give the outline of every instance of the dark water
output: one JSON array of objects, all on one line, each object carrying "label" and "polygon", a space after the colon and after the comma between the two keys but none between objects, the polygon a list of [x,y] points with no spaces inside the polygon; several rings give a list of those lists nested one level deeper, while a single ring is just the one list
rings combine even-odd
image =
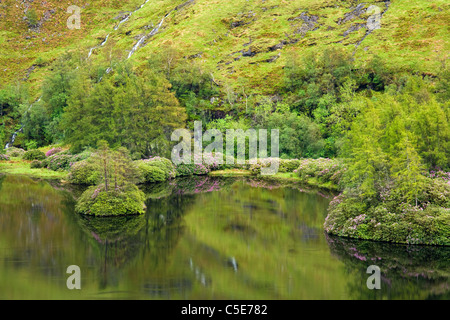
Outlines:
[{"label": "dark water", "polygon": [[[148,209],[145,215],[133,217],[107,218],[87,218],[74,213],[74,200],[82,191],[73,187],[16,176],[0,176],[0,299],[286,299],[450,299],[450,248],[404,246],[331,238],[324,234],[322,227],[328,204],[332,196],[296,186],[282,186],[267,182],[244,179],[215,179],[208,177],[181,180],[145,187]],[[69,276],[66,272],[69,265],[79,265],[81,273],[81,290],[69,290],[65,282]],[[368,290],[366,283],[369,276],[366,271],[370,265],[378,265],[381,271],[381,290]]]}]

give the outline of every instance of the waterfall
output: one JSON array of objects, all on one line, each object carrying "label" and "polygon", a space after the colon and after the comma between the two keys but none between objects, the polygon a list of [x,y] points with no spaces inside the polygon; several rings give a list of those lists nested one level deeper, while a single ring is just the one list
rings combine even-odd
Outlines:
[{"label": "waterfall", "polygon": [[[141,9],[149,0],[147,0],[136,9],[129,14],[127,15],[119,21],[119,23],[113,28],[115,31],[119,29],[120,25],[129,20],[129,19],[132,15],[134,13]],[[104,40],[97,46],[90,48],[87,58],[88,59],[90,58],[94,50],[105,45],[106,44],[111,33],[112,32],[108,33]]]},{"label": "waterfall", "polygon": [[142,36],[138,41],[133,47],[129,53],[127,59],[129,59],[144,41],[148,38],[153,36],[158,32],[162,25],[165,19],[172,11],[169,12],[169,13],[165,15],[155,28],[151,30],[151,32],[147,35]]},{"label": "waterfall", "polygon": [[[11,145],[12,146],[18,134],[19,133],[23,131],[24,125],[23,123],[22,123],[20,128],[14,132],[12,136],[10,141],[6,144],[4,149],[8,149]],[[36,101],[31,104],[30,105],[27,110],[22,117],[28,113],[34,104],[40,101],[42,97],[41,95]]]}]

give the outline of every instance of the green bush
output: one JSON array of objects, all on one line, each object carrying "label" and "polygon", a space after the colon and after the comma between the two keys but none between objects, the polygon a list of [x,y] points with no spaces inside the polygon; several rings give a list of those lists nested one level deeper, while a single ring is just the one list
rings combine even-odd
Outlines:
[{"label": "green bush", "polygon": [[26,17],[29,27],[33,27],[33,28],[38,26],[39,24],[39,19],[36,11],[33,7],[26,12]]},{"label": "green bush", "polygon": [[202,164],[197,164],[194,163],[190,164],[180,164],[176,166],[176,177],[185,176],[200,175],[204,175],[209,174],[210,170],[206,165]]},{"label": "green bush", "polygon": [[176,166],[176,175],[177,177],[188,176],[192,176],[194,173],[195,168],[193,164],[180,164]]},{"label": "green bush", "polygon": [[281,159],[280,161],[279,172],[284,173],[288,173],[293,172],[300,166],[301,162],[301,160],[297,159]]},{"label": "green bush", "polygon": [[10,159],[8,155],[6,154],[0,154],[0,161],[8,161]]},{"label": "green bush", "polygon": [[72,158],[73,156],[69,154],[65,154],[59,153],[51,156],[47,158],[45,163],[46,163],[47,168],[53,170],[53,171],[64,170],[68,170],[70,167],[71,162],[72,164]]},{"label": "green bush", "polygon": [[[263,159],[258,159],[257,158],[256,163],[251,163],[251,161],[247,161],[245,166],[252,174],[257,175],[261,174],[261,169],[263,168],[267,168],[271,167],[274,161],[278,161],[278,171],[280,168],[281,159],[277,158],[265,158]],[[274,165],[273,168],[275,168]]]},{"label": "green bush", "polygon": [[145,213],[145,194],[136,186],[132,184],[127,184],[121,188],[115,189],[111,188],[106,192],[105,187],[102,183],[102,185],[89,187],[79,198],[75,207],[75,211],[81,214],[97,216],[110,216],[133,215],[141,214]]},{"label": "green bush", "polygon": [[76,162],[71,165],[69,170],[68,181],[71,183],[81,185],[94,185],[99,184],[102,178],[101,174],[99,170],[93,163],[86,160],[81,160],[83,161]]},{"label": "green bush", "polygon": [[44,166],[43,162],[38,160],[33,160],[30,165],[30,168],[43,168]]},{"label": "green bush", "polygon": [[14,147],[10,147],[6,150],[6,154],[10,157],[15,157],[22,158],[24,155],[26,151],[23,149]]},{"label": "green bush", "polygon": [[37,160],[43,160],[46,158],[44,153],[42,151],[35,149],[25,152],[25,153],[23,157],[24,160],[30,160],[28,161]]},{"label": "green bush", "polygon": [[302,180],[306,180],[313,177],[317,178],[322,183],[332,182],[335,184],[339,184],[345,169],[342,163],[336,159],[321,158],[317,159],[302,159],[299,166],[296,170],[292,171],[297,174]]},{"label": "green bush", "polygon": [[63,170],[69,170],[72,164],[89,158],[91,153],[86,151],[78,154],[73,155],[68,151],[64,151],[52,155],[45,159],[44,162],[45,167],[54,171]]},{"label": "green bush", "polygon": [[397,243],[436,245],[450,245],[450,209],[433,205],[429,205],[425,207],[415,206],[405,203],[399,203],[389,206],[384,203],[368,206],[364,200],[358,197],[352,196],[348,196],[341,194],[333,199],[330,204],[327,217],[324,224],[326,232],[339,236]]},{"label": "green bush", "polygon": [[149,183],[160,182],[164,181],[168,179],[168,173],[164,171],[160,168],[157,166],[152,165],[148,163],[144,160],[139,160],[135,162],[137,162],[138,172],[139,177],[138,178],[138,183]]},{"label": "green bush", "polygon": [[176,176],[176,171],[175,167],[172,162],[172,161],[166,158],[160,157],[154,157],[149,159],[143,160],[141,160],[142,163],[143,161],[146,165],[156,167],[160,169],[165,173],[166,177],[166,179],[173,178]]}]

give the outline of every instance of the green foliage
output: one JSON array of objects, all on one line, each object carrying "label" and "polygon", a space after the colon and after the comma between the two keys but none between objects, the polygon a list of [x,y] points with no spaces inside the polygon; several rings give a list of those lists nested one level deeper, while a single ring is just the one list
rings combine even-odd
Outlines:
[{"label": "green foliage", "polygon": [[300,165],[302,161],[303,160],[295,159],[281,159],[280,161],[279,168],[279,172],[283,173],[287,173],[294,172]]},{"label": "green foliage", "polygon": [[159,70],[164,77],[169,81],[172,86],[173,91],[180,102],[186,109],[187,114],[190,119],[195,119],[208,120],[210,111],[212,106],[210,102],[211,97],[217,96],[219,92],[218,88],[213,79],[212,72],[199,63],[195,60],[185,59],[181,59],[181,53],[175,47],[166,45],[148,61],[150,69]]},{"label": "green foliage", "polygon": [[[322,138],[319,126],[308,117],[301,115],[299,116],[292,112],[287,111],[285,112],[275,112],[268,115],[261,127],[266,128],[269,132],[273,129],[279,129],[279,151],[281,158],[294,158],[309,157],[316,158],[324,155],[323,151],[325,142]],[[267,146],[270,146],[269,141]]]},{"label": "green foliage", "polygon": [[331,234],[348,237],[400,243],[436,245],[450,245],[450,213],[448,209],[433,205],[427,206],[425,209],[417,206],[412,206],[406,203],[399,203],[389,206],[385,204],[380,204],[376,206],[368,206],[355,197],[349,197],[342,194],[332,201],[329,208],[329,212],[324,225],[326,231]]},{"label": "green foliage", "polygon": [[423,189],[423,173],[435,167],[449,168],[449,146],[450,140],[449,119],[445,111],[446,107],[431,97],[425,82],[415,78],[410,78],[405,83],[400,93],[377,95],[370,99],[365,99],[361,110],[365,111],[360,113],[352,124],[351,130],[347,135],[347,140],[343,150],[348,159],[348,173],[346,181],[348,186],[358,188],[362,194],[375,196],[389,181],[396,180],[398,191],[405,194],[406,199],[411,202]]},{"label": "green foliage", "polygon": [[154,157],[141,161],[143,162],[148,166],[152,166],[156,167],[160,169],[165,173],[166,179],[174,178],[176,176],[175,167],[171,160],[161,157]]},{"label": "green foliage", "polygon": [[72,151],[79,151],[85,146],[95,146],[98,140],[105,140],[113,147],[124,146],[133,154],[138,153],[146,157],[152,154],[166,154],[170,152],[170,135],[173,129],[184,127],[185,114],[174,94],[169,91],[170,85],[164,78],[148,69],[139,73],[132,70],[130,65],[125,63],[114,65],[114,71],[104,75],[102,81],[95,83],[91,81],[88,75],[81,70],[74,81],[73,90],[67,101],[67,106],[62,116],[61,127],[64,131],[65,142],[72,144]]},{"label": "green foliage", "polygon": [[73,163],[73,155],[66,153],[62,153],[60,154],[56,154],[49,157],[45,160],[45,164],[47,168],[54,171],[63,170],[68,170],[70,166],[71,163]]},{"label": "green foliage", "polygon": [[36,10],[33,8],[31,8],[27,10],[26,15],[27,22],[29,27],[37,27],[39,23],[39,19]]},{"label": "green foliage", "polygon": [[41,161],[37,160],[33,160],[30,164],[30,168],[34,169],[35,168],[42,168],[44,167],[44,163]]},{"label": "green foliage", "polygon": [[125,184],[118,188],[109,188],[108,191],[103,183],[102,185],[89,187],[79,198],[75,207],[75,211],[81,214],[97,216],[97,217],[131,215],[143,214],[145,211],[145,195],[139,188],[132,184]]},{"label": "green foliage", "polygon": [[43,160],[46,158],[44,153],[42,151],[35,149],[34,150],[30,150],[24,153],[26,154],[23,155],[23,159],[31,161],[32,160]]},{"label": "green foliage", "polygon": [[319,182],[324,183],[331,182],[336,185],[339,185],[344,174],[346,170],[345,166],[341,161],[337,159],[320,158],[318,159],[302,159],[297,169],[293,171],[295,173],[303,180],[307,181],[310,178],[316,178]]},{"label": "green foliage", "polygon": [[48,157],[44,160],[44,165],[49,169],[54,171],[65,170],[69,170],[72,164],[82,160],[86,159],[90,156],[90,152],[85,152],[78,154],[71,154],[70,151],[64,151],[52,155]]},{"label": "green foliage", "polygon": [[147,162],[142,160],[137,160],[137,164],[139,171],[139,183],[152,183],[166,181],[168,178],[168,174],[164,169],[154,165],[152,165]]},{"label": "green foliage", "polygon": [[346,93],[359,89],[383,90],[390,78],[390,73],[377,56],[364,68],[360,70],[356,67],[350,54],[342,50],[334,48],[329,48],[319,53],[314,52],[304,57],[302,61],[298,61],[295,57],[291,57],[285,68],[284,90],[293,109],[312,116],[317,108],[327,108],[335,103],[345,101]]},{"label": "green foliage", "polygon": [[98,140],[98,147],[96,152],[92,154],[92,162],[101,174],[103,183],[107,192],[113,187],[116,189],[128,183],[132,183],[139,179],[139,172],[138,168],[132,160],[127,149],[121,147],[116,150],[110,149],[107,142],[103,140]]},{"label": "green foliage", "polygon": [[209,173],[210,169],[204,164],[198,164],[193,163],[189,164],[180,164],[176,166],[176,176],[179,177],[184,176],[201,175],[205,175]]},{"label": "green foliage", "polygon": [[6,150],[6,154],[11,157],[13,157],[22,158],[23,156],[26,152],[24,149],[14,147],[10,147]]},{"label": "green foliage", "polygon": [[71,183],[81,185],[98,185],[101,181],[101,173],[98,167],[91,161],[87,160],[83,160],[78,162],[73,163],[70,167],[68,178],[68,181]]}]

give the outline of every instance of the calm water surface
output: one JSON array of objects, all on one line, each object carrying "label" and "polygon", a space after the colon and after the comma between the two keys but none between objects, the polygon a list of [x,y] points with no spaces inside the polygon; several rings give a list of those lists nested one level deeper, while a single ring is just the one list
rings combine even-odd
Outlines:
[{"label": "calm water surface", "polygon": [[[145,187],[148,208],[145,215],[133,217],[100,218],[84,217],[74,213],[75,198],[84,190],[53,182],[41,181],[23,177],[2,175],[0,179],[0,299],[266,299],[450,299],[450,248],[405,246],[332,238],[324,234],[322,227],[328,205],[333,196],[293,185],[283,187],[273,183],[249,179],[214,179],[210,177],[193,178]],[[71,265],[78,265],[81,271],[81,290],[68,290],[66,268]],[[371,264],[381,268],[381,290],[369,290],[365,284],[369,275],[365,272]]]}]

